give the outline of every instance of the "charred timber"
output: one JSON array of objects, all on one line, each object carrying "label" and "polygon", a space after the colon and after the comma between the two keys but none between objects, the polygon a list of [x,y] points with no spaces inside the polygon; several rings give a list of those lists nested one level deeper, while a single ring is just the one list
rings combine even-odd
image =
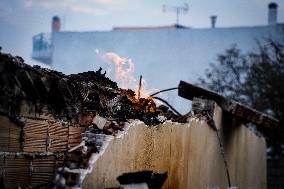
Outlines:
[{"label": "charred timber", "polygon": [[179,86],[178,95],[182,97],[187,99],[192,100],[196,97],[199,98],[211,100],[216,102],[224,111],[229,113],[234,116],[262,127],[263,126],[267,128],[277,129],[281,126],[278,120],[270,116],[260,112],[254,109],[240,103],[229,99],[216,93],[211,91],[183,81],[180,81]]},{"label": "charred timber", "polygon": [[6,189],[19,187],[26,188],[56,187],[60,188],[81,187],[82,180],[91,168],[94,157],[104,148],[103,145],[112,137],[106,135],[115,135],[122,130],[128,119],[139,119],[149,125],[156,125],[162,122],[158,118],[159,112],[152,98],[136,98],[135,93],[130,90],[118,88],[117,84],[106,77],[101,68],[97,71],[92,71],[76,74],[68,75],[55,71],[25,64],[22,58],[0,53],[0,145],[0,186],[5,185]]},{"label": "charred timber", "polygon": [[14,57],[8,54],[0,53],[0,69],[1,73],[0,78],[0,113],[13,119],[24,115],[26,117],[35,117],[45,119],[53,118],[74,123],[85,124],[81,122],[81,117],[94,116],[97,114],[107,118],[114,119],[118,122],[124,121],[127,119],[139,119],[143,121],[148,125],[155,125],[159,123],[157,117],[158,113],[155,104],[153,100],[141,98],[137,100],[134,91],[118,88],[117,84],[106,77],[101,71],[102,69],[77,74],[65,75],[63,73],[47,69],[40,68],[39,66],[30,66],[24,63],[20,57]]}]

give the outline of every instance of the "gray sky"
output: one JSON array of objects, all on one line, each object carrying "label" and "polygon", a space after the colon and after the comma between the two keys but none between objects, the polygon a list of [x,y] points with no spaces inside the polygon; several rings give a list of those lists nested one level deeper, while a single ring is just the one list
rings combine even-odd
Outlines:
[{"label": "gray sky", "polygon": [[[111,30],[113,26],[151,26],[170,25],[175,23],[175,14],[171,12],[162,13],[162,4],[182,6],[185,1],[189,6],[189,11],[186,15],[181,15],[180,24],[197,28],[205,28],[210,26],[209,16],[214,15],[218,15],[217,27],[250,26],[263,25],[267,25],[267,6],[270,0],[184,0],[186,1],[177,0],[84,0],[0,0],[0,46],[2,46],[2,51],[23,57],[27,63],[34,64],[36,63],[30,59],[32,48],[32,36],[41,32],[50,32],[51,28],[51,20],[52,16],[57,15],[62,18],[62,29],[68,31],[83,31],[106,30]],[[273,0],[279,5],[278,10],[278,22],[284,23],[284,0]]]}]

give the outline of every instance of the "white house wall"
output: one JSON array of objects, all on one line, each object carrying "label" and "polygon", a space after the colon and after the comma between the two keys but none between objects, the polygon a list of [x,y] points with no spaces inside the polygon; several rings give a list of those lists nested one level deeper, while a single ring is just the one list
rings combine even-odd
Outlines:
[{"label": "white house wall", "polygon": [[[104,52],[114,52],[121,56],[131,58],[135,64],[136,68],[136,79],[141,75],[148,81],[150,87],[163,89],[170,87],[176,87],[181,79],[190,82],[196,82],[198,77],[203,75],[205,70],[210,62],[216,62],[216,56],[234,44],[244,52],[253,50],[256,46],[256,40],[262,40],[268,37],[278,41],[284,42],[284,25],[280,24],[273,26],[243,27],[229,28],[187,29],[177,29],[173,28],[167,29],[151,29],[132,31],[110,31],[78,32],[62,32],[54,33],[53,40],[53,45],[52,68],[67,74],[92,70],[96,70],[100,67],[106,69],[106,65],[100,56],[94,51],[98,49]],[[185,102],[173,102],[173,97],[165,97],[174,104],[182,104]],[[174,95],[177,96],[175,91]]]}]

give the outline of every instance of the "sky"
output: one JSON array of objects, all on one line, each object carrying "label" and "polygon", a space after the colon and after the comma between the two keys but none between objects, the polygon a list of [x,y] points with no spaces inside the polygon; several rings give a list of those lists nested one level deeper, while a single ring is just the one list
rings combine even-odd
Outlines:
[{"label": "sky", "polygon": [[[32,64],[38,64],[31,59],[32,47],[32,36],[39,33],[49,33],[51,30],[51,18],[56,15],[61,18],[62,26],[62,31],[99,31],[110,30],[115,26],[156,26],[171,25],[175,23],[176,18],[174,12],[163,12],[162,8],[164,4],[170,6],[183,6],[186,2],[189,6],[189,12],[180,16],[180,24],[196,28],[206,28],[210,27],[210,22],[209,17],[212,15],[218,15],[216,27],[252,26],[263,25],[267,25],[267,6],[272,0],[174,0],[80,0],[0,0],[0,44],[3,52],[23,57],[26,63]],[[278,22],[284,23],[284,0],[274,0],[278,5]]]}]

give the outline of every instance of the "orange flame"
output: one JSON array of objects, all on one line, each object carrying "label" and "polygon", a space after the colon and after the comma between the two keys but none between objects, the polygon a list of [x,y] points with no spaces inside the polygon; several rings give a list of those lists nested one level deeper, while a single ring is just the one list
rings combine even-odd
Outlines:
[{"label": "orange flame", "polygon": [[[113,52],[109,52],[103,53],[100,50],[96,49],[95,52],[103,58],[108,65],[108,71],[107,69],[108,75],[114,74],[112,73],[114,69],[114,72],[115,80],[119,83],[120,87],[126,89],[130,89],[135,90],[136,94],[138,94],[139,87],[137,81],[134,76],[135,72],[135,65],[132,59],[119,56],[119,55]],[[148,98],[150,94],[159,91],[159,89],[148,89],[148,85],[146,81],[142,77],[142,83],[140,91],[140,97],[147,98]]]},{"label": "orange flame", "polygon": [[[159,91],[160,90],[155,88],[149,89],[148,84],[145,79],[142,78],[140,93],[140,96],[144,98],[149,98],[150,94],[154,93]],[[139,86],[137,85],[136,84],[135,89],[136,94],[138,94]]]}]

